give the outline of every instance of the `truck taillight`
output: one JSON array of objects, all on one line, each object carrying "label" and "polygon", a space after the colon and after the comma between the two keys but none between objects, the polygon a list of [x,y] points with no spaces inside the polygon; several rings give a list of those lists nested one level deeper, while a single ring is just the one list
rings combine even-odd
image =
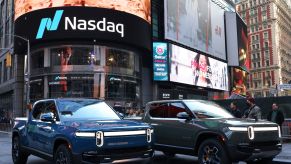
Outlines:
[{"label": "truck taillight", "polygon": [[96,131],[96,144],[98,147],[102,147],[104,142],[104,135],[102,131],[98,131],[97,133]]}]

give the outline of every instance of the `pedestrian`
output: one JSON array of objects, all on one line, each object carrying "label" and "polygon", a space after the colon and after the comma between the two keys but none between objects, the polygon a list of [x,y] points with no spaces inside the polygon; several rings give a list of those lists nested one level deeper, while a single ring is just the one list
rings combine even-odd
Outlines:
[{"label": "pedestrian", "polygon": [[260,107],[255,104],[255,99],[252,97],[248,97],[246,103],[248,107],[248,108],[245,112],[243,118],[257,119],[261,119],[261,111]]},{"label": "pedestrian", "polygon": [[283,123],[285,118],[284,117],[283,113],[280,111],[278,106],[277,103],[273,103],[272,106],[272,110],[268,113],[267,120],[278,124],[281,127]]},{"label": "pedestrian", "polygon": [[230,105],[231,111],[230,110],[231,114],[237,118],[241,118],[242,117],[242,113],[240,111],[237,106],[237,102],[235,101],[233,101],[233,103],[232,101]]}]

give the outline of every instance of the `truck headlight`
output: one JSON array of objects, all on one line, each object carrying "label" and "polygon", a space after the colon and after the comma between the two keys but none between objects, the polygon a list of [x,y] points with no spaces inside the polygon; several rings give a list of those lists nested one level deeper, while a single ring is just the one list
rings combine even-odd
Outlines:
[{"label": "truck headlight", "polygon": [[76,132],[75,131],[75,135],[78,137],[95,137],[95,133],[93,132],[78,132],[80,131]]},{"label": "truck headlight", "polygon": [[102,131],[98,131],[97,133],[96,131],[96,144],[98,147],[102,147],[104,143],[104,133]]},{"label": "truck headlight", "polygon": [[147,129],[146,132],[147,137],[147,141],[149,144],[152,140],[152,135],[154,131],[153,129]]},{"label": "truck headlight", "polygon": [[278,126],[278,135],[280,139],[282,137],[281,130],[280,126]]}]

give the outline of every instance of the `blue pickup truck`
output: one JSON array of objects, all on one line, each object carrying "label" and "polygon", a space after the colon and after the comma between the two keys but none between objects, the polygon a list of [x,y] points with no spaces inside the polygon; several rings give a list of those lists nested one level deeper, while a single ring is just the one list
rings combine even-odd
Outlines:
[{"label": "blue pickup truck", "polygon": [[14,124],[12,139],[12,159],[15,164],[21,164],[26,163],[29,155],[32,154],[51,161],[57,164],[65,164],[89,162],[90,163],[98,163],[104,161],[108,162],[113,160],[140,157],[148,158],[152,156],[154,152],[152,148],[153,142],[153,130],[147,123],[139,123],[134,121],[124,120],[108,105],[103,101],[92,99],[48,99],[38,101],[34,104],[32,109],[29,113],[28,118],[16,118]]}]

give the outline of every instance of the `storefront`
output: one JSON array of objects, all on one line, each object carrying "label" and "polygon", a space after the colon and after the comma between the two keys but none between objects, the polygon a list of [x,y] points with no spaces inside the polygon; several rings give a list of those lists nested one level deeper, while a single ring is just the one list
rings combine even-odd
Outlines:
[{"label": "storefront", "polygon": [[[139,108],[143,106],[142,93],[142,88],[147,88],[152,86],[143,87],[142,79],[143,69],[149,69],[149,66],[143,64],[143,60],[150,60],[151,40],[150,19],[150,0],[137,1],[123,0],[122,2],[110,1],[103,3],[97,1],[84,4],[77,4],[78,1],[67,4],[43,4],[43,6],[39,6],[25,2],[32,7],[29,11],[24,11],[20,1],[16,5],[15,33],[29,39],[31,48],[30,51],[30,100],[33,102],[43,98],[58,98],[62,97],[85,98],[93,98],[104,99],[112,105],[118,104],[124,106],[127,104],[131,104],[135,107]],[[27,44],[20,39],[15,39],[15,53],[24,54],[27,52]]]}]

